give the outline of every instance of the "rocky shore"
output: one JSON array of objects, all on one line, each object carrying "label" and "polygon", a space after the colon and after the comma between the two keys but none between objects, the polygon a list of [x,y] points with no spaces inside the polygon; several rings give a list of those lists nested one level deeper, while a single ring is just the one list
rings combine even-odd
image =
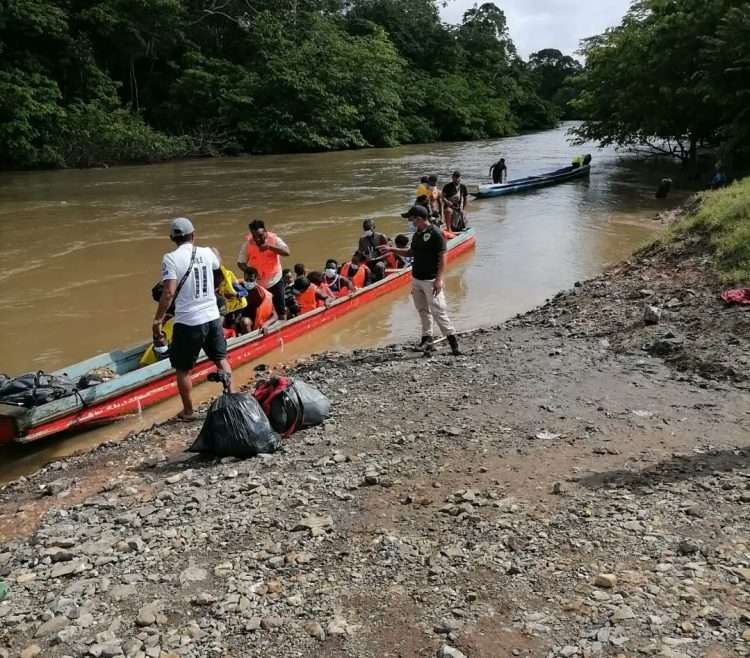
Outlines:
[{"label": "rocky shore", "polygon": [[291,374],[319,386],[333,400],[334,416],[325,426],[293,436],[283,452],[250,461],[205,460],[184,453],[200,426],[169,423],[49,466],[0,490],[0,576],[9,591],[0,605],[0,656],[258,657],[361,658],[579,656],[729,657],[750,655],[750,381],[750,313],[722,306],[709,258],[697,243],[684,240],[666,247],[654,247],[592,280],[582,283],[521,318],[462,337],[465,356],[425,358],[400,346],[317,358],[297,365]]}]

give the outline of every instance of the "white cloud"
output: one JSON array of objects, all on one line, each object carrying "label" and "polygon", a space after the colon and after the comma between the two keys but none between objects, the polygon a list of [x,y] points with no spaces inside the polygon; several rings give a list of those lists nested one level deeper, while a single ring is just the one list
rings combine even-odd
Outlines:
[{"label": "white cloud", "polygon": [[[556,48],[567,54],[574,54],[579,47],[580,40],[603,32],[606,28],[618,24],[631,4],[630,0],[495,0],[495,4],[505,12],[511,36],[521,56],[525,58],[531,53],[544,48]],[[482,5],[482,0],[450,0],[441,13],[444,21],[451,23],[460,23],[464,12],[477,4]]]}]

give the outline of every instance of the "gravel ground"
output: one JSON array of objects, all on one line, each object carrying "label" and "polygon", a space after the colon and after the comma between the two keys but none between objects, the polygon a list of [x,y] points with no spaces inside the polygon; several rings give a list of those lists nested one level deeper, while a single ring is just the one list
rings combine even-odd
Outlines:
[{"label": "gravel ground", "polygon": [[696,245],[683,243],[666,249],[657,247],[497,328],[476,331],[463,338],[464,357],[424,357],[401,346],[317,358],[297,365],[291,374],[319,386],[333,401],[334,416],[326,425],[291,437],[282,453],[251,460],[206,460],[184,453],[200,426],[169,423],[49,466],[0,490],[0,575],[9,589],[0,606],[0,656],[260,657],[365,658],[551,656],[610,656],[721,657],[750,655],[750,439],[747,434],[750,313],[721,306],[709,260]]}]

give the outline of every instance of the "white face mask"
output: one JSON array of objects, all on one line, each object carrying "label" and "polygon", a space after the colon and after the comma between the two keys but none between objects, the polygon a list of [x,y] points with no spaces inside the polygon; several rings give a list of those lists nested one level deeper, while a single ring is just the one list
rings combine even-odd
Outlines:
[{"label": "white face mask", "polygon": [[370,237],[374,235],[374,231],[372,230],[368,230],[363,232],[363,237]]},{"label": "white face mask", "polygon": [[245,282],[244,286],[246,290],[250,291],[254,290],[257,286],[257,282]]},{"label": "white face mask", "polygon": [[331,268],[327,268],[325,271],[325,275],[329,278],[333,278],[335,277],[337,273],[336,269]]}]

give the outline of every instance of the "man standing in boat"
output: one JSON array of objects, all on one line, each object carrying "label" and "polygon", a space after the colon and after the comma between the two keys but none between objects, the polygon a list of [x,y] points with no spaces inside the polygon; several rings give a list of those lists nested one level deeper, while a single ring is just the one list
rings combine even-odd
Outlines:
[{"label": "man standing in boat", "polygon": [[178,416],[187,421],[196,419],[191,397],[192,383],[190,372],[194,366],[202,348],[219,369],[231,375],[231,368],[226,358],[227,348],[214,288],[221,278],[220,261],[211,248],[194,246],[194,227],[188,218],[177,218],[171,223],[170,238],[178,247],[165,255],[162,261],[162,275],[163,289],[152,327],[154,341],[164,341],[163,326],[168,309],[174,303],[174,328],[169,353],[171,364],[175,368],[178,388],[184,408]]},{"label": "man standing in boat", "polygon": [[290,256],[290,251],[286,243],[275,234],[266,230],[265,223],[261,220],[254,220],[248,226],[250,231],[241,248],[237,258],[237,265],[241,271],[246,272],[249,267],[254,267],[258,274],[258,283],[273,295],[273,304],[279,319],[286,319],[285,287],[282,275],[283,271],[280,256]]},{"label": "man standing in boat", "polygon": [[408,213],[409,218],[413,220],[417,230],[413,237],[409,248],[380,247],[380,251],[389,251],[401,256],[412,257],[412,297],[421,321],[422,337],[418,347],[427,354],[434,352],[433,335],[433,320],[437,323],[441,331],[446,338],[454,355],[459,357],[460,353],[455,330],[447,312],[447,304],[444,291],[443,276],[445,270],[447,245],[442,231],[431,223],[427,210],[421,206],[413,206]]},{"label": "man standing in boat", "polygon": [[500,160],[491,166],[490,171],[490,175],[492,178],[494,184],[500,184],[507,181],[507,168],[504,158],[500,158]]},{"label": "man standing in boat", "polygon": [[454,171],[450,182],[443,187],[442,192],[444,203],[445,222],[447,230],[455,232],[464,230],[466,226],[465,217],[466,210],[468,203],[468,189],[461,181],[461,173],[458,171]]}]

